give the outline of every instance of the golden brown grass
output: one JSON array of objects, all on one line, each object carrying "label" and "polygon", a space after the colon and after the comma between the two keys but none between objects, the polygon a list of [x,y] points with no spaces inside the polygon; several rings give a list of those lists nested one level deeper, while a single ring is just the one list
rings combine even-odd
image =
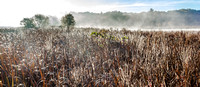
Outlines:
[{"label": "golden brown grass", "polygon": [[[121,30],[123,31],[90,29],[74,30],[69,33],[59,29],[51,30],[24,30],[20,32],[11,32],[7,33],[1,31],[0,35],[0,86],[25,86],[42,87],[79,86],[86,86],[91,87],[95,86],[116,87],[139,87],[150,87],[154,86],[159,87],[196,87],[200,86],[200,32],[172,32],[152,31],[150,32]],[[92,36],[91,32],[97,32],[104,36]]]}]

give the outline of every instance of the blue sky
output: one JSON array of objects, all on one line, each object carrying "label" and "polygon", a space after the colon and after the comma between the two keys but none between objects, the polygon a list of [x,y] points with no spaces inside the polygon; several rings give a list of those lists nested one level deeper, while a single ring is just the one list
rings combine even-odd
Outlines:
[{"label": "blue sky", "polygon": [[[196,9],[200,9],[200,0],[115,0],[111,0],[110,3],[112,3],[114,1],[117,3],[118,3],[119,7],[121,5],[125,5],[125,7],[120,9],[124,9],[122,11],[134,12],[138,12],[145,11],[149,10],[149,8],[154,8],[152,9],[163,11],[172,10],[186,8]],[[131,5],[132,3],[132,7]],[[135,3],[135,7],[134,5]]]},{"label": "blue sky", "polygon": [[99,13],[102,12],[112,11],[116,10],[124,12],[140,12],[147,11],[151,8],[161,11],[173,10],[177,9],[188,8],[200,10],[200,0],[1,0],[0,3],[0,26],[20,26],[20,21],[25,17],[31,17],[36,14],[40,14],[56,16],[59,18],[66,14],[67,13],[72,11],[75,12],[86,12],[84,11],[95,12]]}]

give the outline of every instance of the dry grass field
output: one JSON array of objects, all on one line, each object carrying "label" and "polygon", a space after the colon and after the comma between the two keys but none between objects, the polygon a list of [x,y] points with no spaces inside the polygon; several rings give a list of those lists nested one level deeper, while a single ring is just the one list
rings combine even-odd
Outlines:
[{"label": "dry grass field", "polygon": [[47,30],[43,29],[35,30],[23,30],[6,32],[1,30],[0,35],[0,86],[11,87],[53,87],[69,86],[72,87],[98,87],[96,86],[105,87],[200,87],[200,32],[184,31],[169,32],[159,31],[133,31],[123,30],[119,31],[115,30],[95,29],[89,28],[91,29],[74,29],[73,31],[69,32],[59,29],[51,29]]}]

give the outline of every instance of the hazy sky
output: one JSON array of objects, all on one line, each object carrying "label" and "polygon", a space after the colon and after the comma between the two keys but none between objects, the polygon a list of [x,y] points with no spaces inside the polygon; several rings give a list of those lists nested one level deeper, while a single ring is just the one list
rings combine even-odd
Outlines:
[{"label": "hazy sky", "polygon": [[138,12],[147,11],[151,8],[155,9],[156,10],[164,11],[178,9],[185,8],[200,9],[200,0],[0,0],[0,26],[20,26],[20,20],[21,20],[25,17],[31,17],[36,14],[40,14],[56,16],[59,18],[65,14],[71,11],[78,12],[83,12],[87,11],[94,12],[104,12],[116,10],[126,12]]}]

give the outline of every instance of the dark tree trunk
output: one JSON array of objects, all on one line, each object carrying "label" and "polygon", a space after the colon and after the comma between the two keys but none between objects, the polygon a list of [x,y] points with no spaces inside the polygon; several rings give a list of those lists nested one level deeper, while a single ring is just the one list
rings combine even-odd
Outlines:
[{"label": "dark tree trunk", "polygon": [[69,32],[70,26],[67,26],[67,32]]}]

